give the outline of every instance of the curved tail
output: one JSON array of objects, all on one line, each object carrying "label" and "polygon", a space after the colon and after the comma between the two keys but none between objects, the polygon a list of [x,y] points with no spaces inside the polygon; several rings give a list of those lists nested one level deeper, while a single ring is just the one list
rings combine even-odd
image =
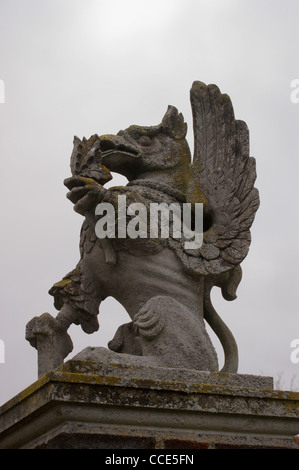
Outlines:
[{"label": "curved tail", "polygon": [[220,341],[224,351],[225,362],[221,372],[237,373],[238,367],[238,348],[232,332],[230,330],[220,317],[214,308],[211,301],[211,290],[213,286],[221,287],[223,297],[227,300],[234,300],[236,297],[236,290],[242,276],[241,266],[237,266],[231,270],[217,276],[213,276],[205,282],[204,303],[204,318],[218,337]]}]

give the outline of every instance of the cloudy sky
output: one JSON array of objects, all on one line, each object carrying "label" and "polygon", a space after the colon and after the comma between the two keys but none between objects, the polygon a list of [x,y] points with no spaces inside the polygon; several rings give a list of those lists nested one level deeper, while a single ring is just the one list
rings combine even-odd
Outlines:
[{"label": "cloudy sky", "polygon": [[[299,61],[298,0],[110,0],[0,0],[0,79],[5,83],[5,103],[0,103],[1,227],[1,293],[0,338],[5,343],[5,364],[0,363],[0,405],[37,379],[37,353],[25,340],[25,326],[30,319],[45,312],[56,314],[48,288],[76,266],[79,257],[78,244],[82,218],[73,211],[72,204],[67,199],[63,179],[70,176],[69,161],[74,135],[89,137],[93,134],[115,133],[131,124],[154,125],[159,123],[169,104],[176,106],[183,114],[189,126],[188,140],[193,147],[192,123],[189,90],[194,80],[217,84],[232,100],[237,118],[246,121],[250,130],[251,155],[256,158],[261,205],[254,222],[250,252],[243,264],[243,279],[238,290],[238,299],[227,303],[216,289],[213,295],[214,305],[235,335],[240,351],[240,373],[272,375],[283,389],[299,388],[299,365],[291,362],[291,341],[299,338],[298,239],[299,234],[298,197],[298,143],[299,105],[291,101],[291,82],[299,77]],[[129,321],[126,312],[114,299],[107,299],[102,306],[100,317],[101,329],[90,337],[75,325],[69,329],[75,346],[72,355],[89,346],[105,346],[120,324]],[[115,183],[122,183],[121,178],[115,177]],[[220,346],[215,342],[221,360]]]}]

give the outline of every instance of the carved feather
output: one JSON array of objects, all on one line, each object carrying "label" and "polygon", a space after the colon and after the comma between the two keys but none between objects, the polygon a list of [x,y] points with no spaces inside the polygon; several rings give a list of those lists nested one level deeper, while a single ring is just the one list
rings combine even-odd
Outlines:
[{"label": "carved feather", "polygon": [[230,99],[227,94],[222,94],[216,85],[206,85],[201,82],[194,82],[190,94],[193,117],[194,141],[194,156],[187,188],[187,202],[203,202],[206,212],[212,220],[212,224],[204,234],[204,242],[197,254],[198,258],[203,258],[203,264],[199,260],[200,269],[208,273],[218,274],[239,264],[246,257],[250,243],[250,229],[259,205],[259,196],[257,190],[254,186],[256,175],[254,158],[249,156],[249,134],[246,122],[235,120],[234,111]]}]

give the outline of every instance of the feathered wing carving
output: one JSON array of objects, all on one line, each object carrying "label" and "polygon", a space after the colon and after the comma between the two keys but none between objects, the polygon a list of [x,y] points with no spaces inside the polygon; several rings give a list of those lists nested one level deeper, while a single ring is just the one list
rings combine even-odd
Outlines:
[{"label": "feathered wing carving", "polygon": [[225,299],[233,301],[242,273],[240,264],[247,255],[251,241],[250,229],[259,205],[258,191],[254,186],[256,177],[255,159],[249,156],[249,133],[246,123],[235,119],[232,105],[230,99],[226,94],[222,94],[216,85],[207,85],[198,81],[193,83],[190,94],[194,132],[194,156],[187,185],[186,200],[191,203],[204,203],[204,224],[203,245],[197,250],[176,250],[187,270],[191,273],[205,276],[204,305],[204,316],[220,340],[225,354],[225,361],[222,371],[236,373],[238,366],[238,349],[233,335],[216,312],[211,302],[210,293],[213,286],[220,286]]},{"label": "feathered wing carving", "polygon": [[218,274],[239,265],[247,255],[250,243],[250,229],[259,205],[259,196],[254,184],[256,178],[255,159],[249,156],[249,134],[246,122],[235,120],[233,108],[230,99],[227,94],[222,94],[216,85],[207,85],[198,81],[193,83],[190,95],[193,116],[194,136],[194,156],[189,181],[187,187],[187,202],[200,202],[204,204],[204,234],[202,247],[191,256],[197,258],[198,263],[190,263],[204,274]]}]

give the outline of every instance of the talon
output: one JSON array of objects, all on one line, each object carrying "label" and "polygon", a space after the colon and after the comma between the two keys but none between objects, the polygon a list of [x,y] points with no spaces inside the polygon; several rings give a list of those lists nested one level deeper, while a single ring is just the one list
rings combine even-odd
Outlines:
[{"label": "talon", "polygon": [[86,215],[85,214],[96,206],[100,198],[99,197],[100,192],[95,192],[91,190],[83,197],[79,199],[76,203],[74,207],[74,210],[82,215]]},{"label": "talon", "polygon": [[136,324],[143,329],[148,329],[155,326],[160,320],[160,315],[155,314],[145,318],[142,317],[138,319],[135,322]]},{"label": "talon", "polygon": [[69,200],[75,204],[89,191],[89,188],[83,186],[81,187],[77,187],[73,188],[70,192],[68,192],[66,196]]},{"label": "talon", "polygon": [[93,209],[99,201],[103,198],[107,191],[107,189],[102,186],[94,180],[95,179],[79,176],[76,176],[65,179],[64,183],[66,187],[71,190],[67,193],[67,197],[74,205],[75,203],[74,210],[84,216],[87,212]]},{"label": "talon", "polygon": [[143,336],[148,339],[152,339],[157,336],[163,330],[165,322],[165,316],[162,312],[158,312],[155,308],[155,306],[150,305],[146,305],[145,308],[141,309],[135,316],[133,323],[135,332]]},{"label": "talon", "polygon": [[79,186],[83,186],[86,185],[87,179],[79,176],[75,176],[67,178],[64,180],[64,184],[68,189],[72,190],[75,187]]}]

